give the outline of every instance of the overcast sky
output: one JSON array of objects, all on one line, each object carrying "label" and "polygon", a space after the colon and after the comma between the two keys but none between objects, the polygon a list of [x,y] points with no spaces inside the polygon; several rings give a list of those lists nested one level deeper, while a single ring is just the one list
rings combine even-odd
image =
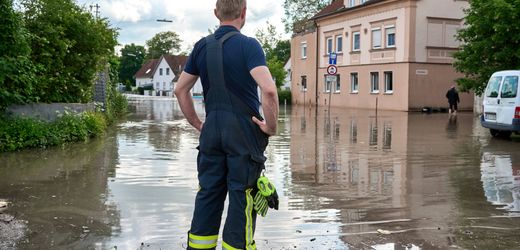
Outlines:
[{"label": "overcast sky", "polygon": [[[216,0],[97,0],[76,0],[80,6],[85,6],[90,10],[90,5],[99,4],[101,16],[109,19],[113,27],[119,28],[119,43],[123,45],[132,43],[143,45],[158,32],[169,31],[173,31],[177,33],[183,41],[181,50],[186,50],[202,37],[208,35],[208,28],[212,28],[218,24],[218,19],[212,14],[215,7]],[[250,0],[248,3],[248,10],[246,24],[242,30],[242,33],[253,37],[257,29],[266,27],[266,21],[268,21],[277,27],[277,31],[287,39],[290,36],[285,33],[281,19],[283,16],[283,1],[279,0]],[[157,22],[156,19],[168,19],[174,21],[171,23]]]}]

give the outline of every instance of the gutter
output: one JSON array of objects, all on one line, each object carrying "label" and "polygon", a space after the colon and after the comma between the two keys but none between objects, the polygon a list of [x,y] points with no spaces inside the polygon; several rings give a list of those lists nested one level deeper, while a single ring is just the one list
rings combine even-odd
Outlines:
[{"label": "gutter", "polygon": [[314,19],[314,23],[316,28],[316,56],[315,61],[316,59],[315,72],[315,81],[316,85],[315,92],[315,99],[316,111],[318,108],[318,98],[319,100],[318,91],[318,82],[319,64],[319,33],[319,27],[316,19]]}]

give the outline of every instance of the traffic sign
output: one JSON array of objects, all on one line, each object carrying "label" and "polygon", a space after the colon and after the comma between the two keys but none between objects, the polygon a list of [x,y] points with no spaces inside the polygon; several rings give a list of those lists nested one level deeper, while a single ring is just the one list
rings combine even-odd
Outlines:
[{"label": "traffic sign", "polygon": [[337,63],[337,54],[335,52],[331,52],[329,55],[329,64],[332,65],[336,65]]},{"label": "traffic sign", "polygon": [[334,65],[329,65],[327,68],[327,73],[330,75],[336,75],[337,73],[337,67]]}]

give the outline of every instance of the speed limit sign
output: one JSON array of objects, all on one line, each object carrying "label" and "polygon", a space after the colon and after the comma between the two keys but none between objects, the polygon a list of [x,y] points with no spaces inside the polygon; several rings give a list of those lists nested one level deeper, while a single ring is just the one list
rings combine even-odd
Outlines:
[{"label": "speed limit sign", "polygon": [[329,65],[327,68],[327,73],[330,75],[336,75],[337,73],[337,67],[334,65]]}]

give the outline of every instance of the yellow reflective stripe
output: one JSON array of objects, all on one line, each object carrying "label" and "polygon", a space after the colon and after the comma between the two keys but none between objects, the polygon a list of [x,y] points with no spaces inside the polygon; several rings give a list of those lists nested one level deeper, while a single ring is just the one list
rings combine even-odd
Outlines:
[{"label": "yellow reflective stripe", "polygon": [[209,240],[207,241],[211,240],[214,240],[216,242],[218,238],[218,235],[202,236],[200,236],[189,233],[189,238],[191,239],[198,240],[202,240],[204,241]]},{"label": "yellow reflective stripe", "polygon": [[251,194],[252,189],[248,189],[247,191],[246,189],[246,207],[245,211],[246,219],[246,230],[245,228],[246,236],[246,249],[249,250],[254,250],[257,248],[256,247],[253,240],[253,224],[252,220],[253,204],[253,198]]},{"label": "yellow reflective stripe", "polygon": [[190,241],[189,243],[188,241],[188,243],[191,248],[198,249],[210,249],[216,247],[217,243],[209,244],[200,244],[194,243]]},{"label": "yellow reflective stripe", "polygon": [[240,250],[242,249],[235,248],[231,246],[225,242],[223,240],[222,245],[223,249],[226,250]]},{"label": "yellow reflective stripe", "polygon": [[218,235],[204,236],[200,236],[189,233],[189,241],[188,243],[190,247],[198,249],[208,249],[216,247],[217,243]]}]

